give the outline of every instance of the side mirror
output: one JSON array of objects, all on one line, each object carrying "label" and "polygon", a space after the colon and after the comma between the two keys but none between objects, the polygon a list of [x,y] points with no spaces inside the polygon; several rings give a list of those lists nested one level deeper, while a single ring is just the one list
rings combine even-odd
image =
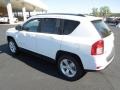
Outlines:
[{"label": "side mirror", "polygon": [[18,25],[14,28],[17,30],[21,31],[22,30],[22,26],[20,25]]},{"label": "side mirror", "polygon": [[29,28],[27,27],[22,27],[22,30],[29,31]]}]

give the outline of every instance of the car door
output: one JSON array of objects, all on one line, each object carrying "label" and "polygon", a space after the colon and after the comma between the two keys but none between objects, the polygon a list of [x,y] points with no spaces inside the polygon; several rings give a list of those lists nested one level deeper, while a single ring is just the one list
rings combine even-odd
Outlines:
[{"label": "car door", "polygon": [[35,51],[36,49],[36,45],[35,47],[36,43],[35,45],[36,41],[35,43],[36,39],[35,41],[36,37],[36,34],[39,26],[40,20],[38,19],[32,19],[34,20],[30,20],[24,24],[23,23],[22,30],[18,32],[17,40],[19,44],[20,47],[31,51]]},{"label": "car door", "polygon": [[60,50],[61,41],[62,39],[62,35],[60,35],[59,29],[60,29],[59,25],[60,27],[60,21],[58,19],[50,18],[44,18],[42,21],[41,25],[41,29],[38,30],[40,30],[38,34],[37,35],[37,41],[36,39],[37,43],[36,41],[37,45],[37,49],[38,53],[39,53],[41,54],[49,57],[55,59],[56,53],[59,49]]}]

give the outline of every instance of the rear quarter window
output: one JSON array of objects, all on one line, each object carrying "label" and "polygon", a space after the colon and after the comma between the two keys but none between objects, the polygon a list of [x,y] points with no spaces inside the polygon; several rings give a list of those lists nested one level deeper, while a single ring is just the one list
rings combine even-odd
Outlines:
[{"label": "rear quarter window", "polygon": [[66,35],[70,34],[71,33],[76,29],[74,28],[78,28],[77,27],[80,23],[81,22],[70,20],[64,20],[63,23],[63,34]]},{"label": "rear quarter window", "polygon": [[96,20],[92,21],[92,22],[98,32],[102,38],[104,38],[110,35],[111,34],[111,30],[109,28],[104,22],[105,21],[99,20]]}]

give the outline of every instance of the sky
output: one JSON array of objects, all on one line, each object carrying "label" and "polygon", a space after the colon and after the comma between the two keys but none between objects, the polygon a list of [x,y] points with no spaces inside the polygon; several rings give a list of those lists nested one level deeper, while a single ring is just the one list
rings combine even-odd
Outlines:
[{"label": "sky", "polygon": [[92,8],[99,8],[103,6],[108,6],[113,13],[120,13],[120,0],[40,0],[47,5],[48,9],[48,13],[77,13],[88,14],[92,12]]}]

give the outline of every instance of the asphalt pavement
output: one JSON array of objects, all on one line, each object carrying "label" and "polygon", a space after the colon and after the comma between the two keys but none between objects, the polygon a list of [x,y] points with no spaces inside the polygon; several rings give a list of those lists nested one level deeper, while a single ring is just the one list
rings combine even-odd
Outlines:
[{"label": "asphalt pavement", "polygon": [[104,70],[97,72],[88,72],[80,79],[76,81],[72,82],[64,80],[58,73],[57,68],[54,64],[48,62],[36,57],[25,53],[21,53],[20,55],[16,56],[13,57],[10,52],[8,48],[6,40],[5,33],[8,28],[12,27],[14,26],[6,25],[0,25],[0,90],[120,90],[120,29],[116,28],[113,26],[111,26],[112,31],[114,32],[115,38],[115,57],[113,62]]}]

